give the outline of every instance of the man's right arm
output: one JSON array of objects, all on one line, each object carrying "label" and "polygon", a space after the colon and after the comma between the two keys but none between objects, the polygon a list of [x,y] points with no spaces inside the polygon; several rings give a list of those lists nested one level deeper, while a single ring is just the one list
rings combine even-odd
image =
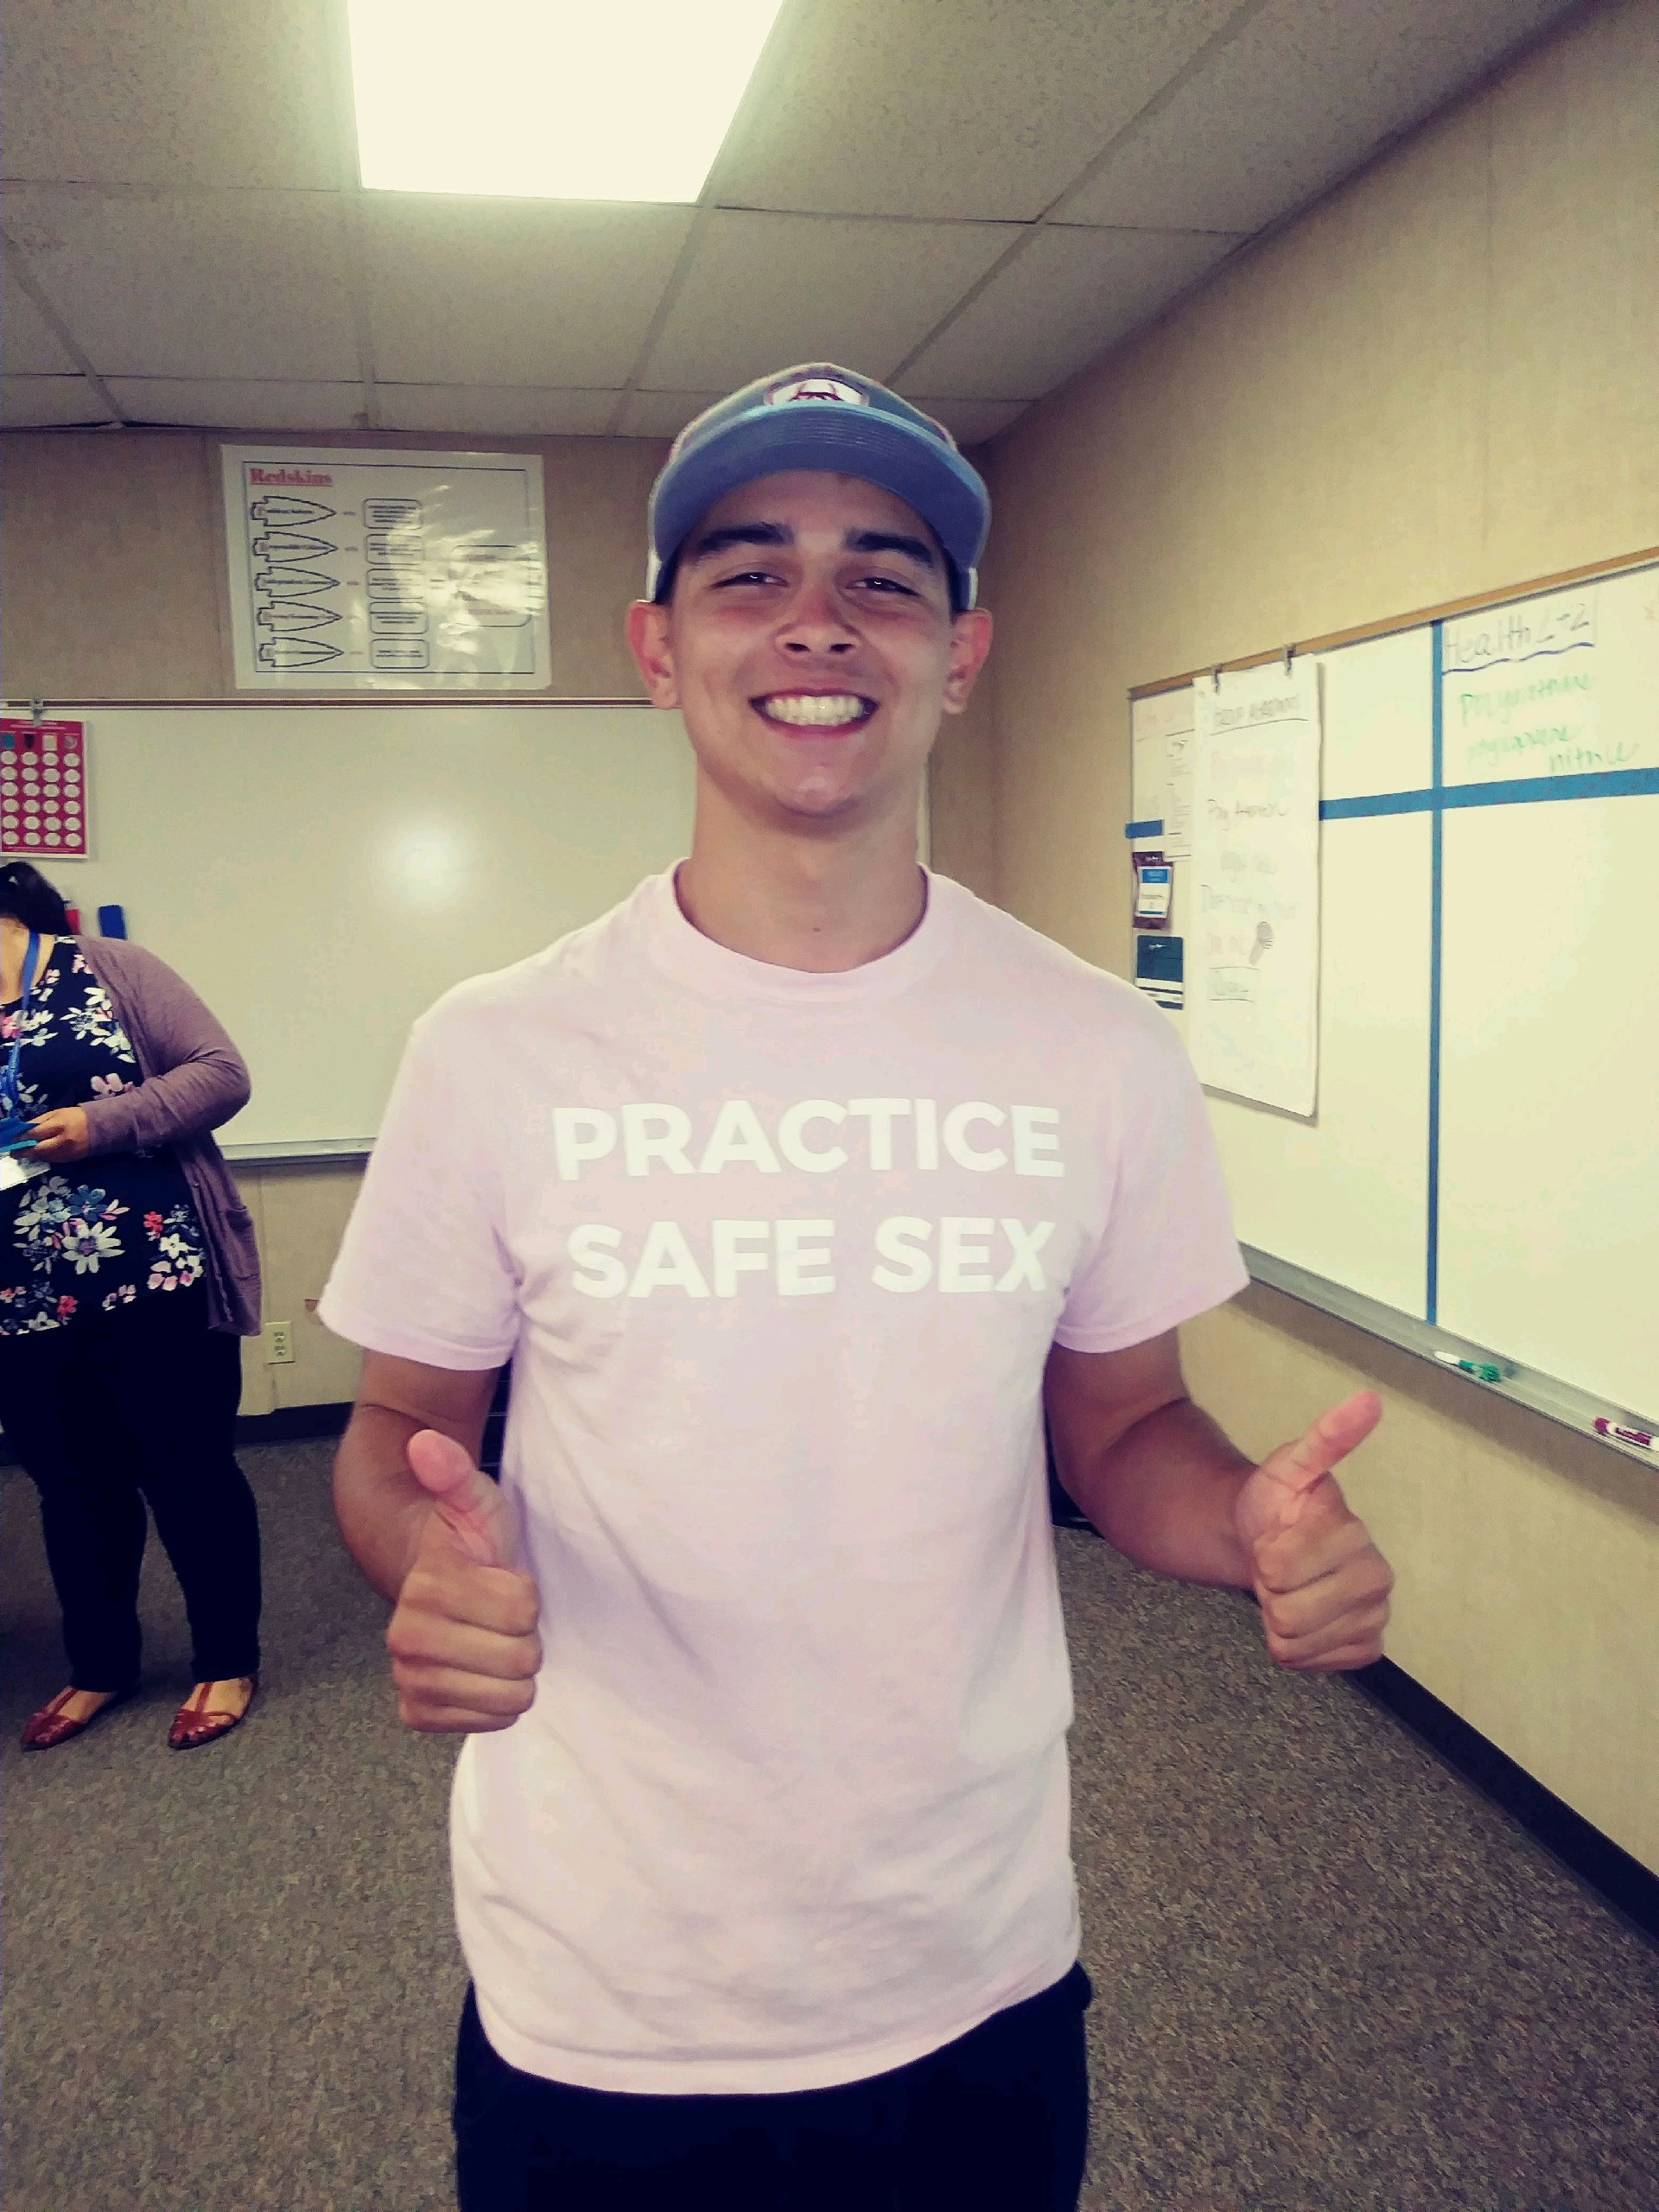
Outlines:
[{"label": "man's right arm", "polygon": [[336,1514],[346,1546],[369,1582],[395,1605],[434,1508],[432,1497],[410,1471],[407,1447],[412,1436],[429,1428],[454,1438],[476,1463],[497,1380],[497,1370],[462,1371],[440,1368],[370,1351],[365,1352],[355,1406],[337,1455],[333,1484]]},{"label": "man's right arm", "polygon": [[491,1732],[509,1726],[532,1703],[542,1657],[537,1586],[523,1567],[516,1520],[509,1501],[476,1465],[498,1370],[454,1371],[367,1351],[357,1403],[337,1457],[334,1478],[335,1512],[347,1547],[368,1580],[394,1606],[386,1637],[403,1719],[417,1729],[435,1732]]}]

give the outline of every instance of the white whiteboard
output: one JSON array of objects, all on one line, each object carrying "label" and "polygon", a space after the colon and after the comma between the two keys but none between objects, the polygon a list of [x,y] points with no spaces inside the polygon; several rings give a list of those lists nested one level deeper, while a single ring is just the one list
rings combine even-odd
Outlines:
[{"label": "white whiteboard", "polygon": [[[1281,1262],[1628,1411],[1659,1416],[1659,569],[1648,566],[1438,625],[1425,624],[1319,655],[1324,693],[1319,1112],[1310,1123],[1211,1092],[1208,1102],[1243,1242]],[[1155,753],[1136,707],[1133,722],[1134,814],[1137,826],[1156,816]],[[1176,862],[1172,933],[1185,936],[1191,920],[1189,869]],[[1478,675],[1442,674],[1436,723],[1436,667],[1449,645]]]},{"label": "white whiteboard", "polygon": [[600,914],[690,849],[694,765],[679,717],[645,705],[446,704],[63,709],[88,724],[95,859],[48,870],[92,931],[100,903],[124,905],[130,932],[175,968],[213,1007],[247,1058],[254,1084],[251,1103],[218,1134],[227,1145],[360,1141],[373,1135],[410,1022],[453,982],[518,960]]},{"label": "white whiteboard", "polygon": [[1649,1415],[1659,1415],[1659,794],[1452,813],[1446,822],[1444,1038],[1441,1063],[1440,1178],[1457,1202],[1441,1208],[1438,1318],[1443,1325],[1497,1343],[1513,1357]]}]

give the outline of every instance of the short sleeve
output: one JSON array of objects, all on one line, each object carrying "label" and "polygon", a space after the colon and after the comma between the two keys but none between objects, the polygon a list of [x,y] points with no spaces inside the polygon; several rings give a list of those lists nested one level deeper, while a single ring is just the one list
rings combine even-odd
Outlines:
[{"label": "short sleeve", "polygon": [[1164,1332],[1232,1298],[1249,1281],[1231,1224],[1230,1209],[1200,1086],[1177,1033],[1169,1027],[1149,1051],[1135,1054],[1135,1072],[1122,1086],[1115,1133],[1108,1127],[1103,1141],[1116,1140],[1107,1217],[1100,1240],[1071,1284],[1054,1340],[1065,1348],[1092,1353],[1124,1349]]},{"label": "short sleeve", "polygon": [[481,1370],[504,1365],[515,1349],[519,1323],[517,1276],[503,1237],[493,1132],[463,1080],[468,1049],[443,1001],[414,1026],[335,1264],[316,1311],[331,1332],[370,1350],[449,1370]]}]

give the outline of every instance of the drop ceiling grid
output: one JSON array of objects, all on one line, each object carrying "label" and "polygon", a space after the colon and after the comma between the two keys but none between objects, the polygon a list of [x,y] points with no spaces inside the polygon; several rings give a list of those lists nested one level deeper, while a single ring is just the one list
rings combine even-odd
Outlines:
[{"label": "drop ceiling grid", "polygon": [[363,387],[356,381],[301,382],[288,380],[110,378],[107,381],[115,404],[129,420],[143,423],[257,431],[286,429],[300,423],[311,429],[349,429],[359,425],[365,403]]},{"label": "drop ceiling grid", "polygon": [[771,368],[830,359],[883,378],[1020,232],[1017,225],[903,222],[768,213],[715,211],[705,226],[690,273],[641,374],[642,387],[658,390],[728,390]]},{"label": "drop ceiling grid", "polygon": [[377,386],[382,429],[488,435],[597,435],[604,431],[619,397],[616,389],[544,388],[539,390],[493,386],[381,383]]},{"label": "drop ceiling grid", "polygon": [[338,194],[238,191],[183,197],[166,193],[106,193],[78,186],[32,183],[11,186],[6,195],[5,228],[92,367],[104,376],[283,377],[303,381],[353,378],[358,374]]},{"label": "drop ceiling grid", "polygon": [[398,194],[364,195],[365,259],[376,384],[429,383],[621,389],[694,217],[689,207]]},{"label": "drop ceiling grid", "polygon": [[0,428],[43,428],[102,423],[109,417],[86,378],[80,376],[7,374],[0,381]]},{"label": "drop ceiling grid", "polygon": [[1035,219],[1079,170],[1235,12],[1240,0],[923,0],[874,6],[869,0],[821,0],[799,20],[767,103],[721,162],[723,204],[793,212],[1028,222]]},{"label": "drop ceiling grid", "polygon": [[1033,400],[1085,365],[1230,252],[1240,240],[1224,234],[1104,230],[1052,225],[915,360],[899,379],[906,394],[940,390],[984,399]]},{"label": "drop ceiling grid", "polygon": [[6,372],[49,376],[75,373],[76,365],[7,265],[0,277],[0,331],[3,335]]},{"label": "drop ceiling grid", "polygon": [[318,92],[330,84],[331,0],[259,0],[258,5],[229,5],[213,0],[5,0],[3,89],[6,175],[12,179],[171,186],[334,188],[339,181],[338,128],[332,102]]},{"label": "drop ceiling grid", "polygon": [[1445,0],[1272,0],[1116,152],[1065,212],[1068,221],[1251,232],[1333,185],[1390,135],[1438,106],[1499,59],[1507,48],[1545,28],[1572,0],[1484,0],[1480,7],[1450,7]]},{"label": "drop ceiling grid", "polygon": [[[632,435],[670,435],[719,391],[791,359],[826,357],[891,376],[968,438],[988,436],[1167,302],[1244,235],[1308,199],[1570,6],[1567,0],[789,0],[777,67],[720,159],[717,200],[645,360],[639,359],[695,216],[691,209],[363,194],[342,179],[341,146],[350,141],[337,0],[273,0],[256,10],[187,0],[10,0],[5,17],[6,228],[83,359],[131,418],[300,430],[365,421],[372,373],[385,427],[553,435],[615,427]],[[4,421],[102,421],[109,411],[19,287],[6,285]],[[1041,227],[1033,223],[1122,132],[1124,140]],[[975,296],[1010,239],[1019,250]]]}]

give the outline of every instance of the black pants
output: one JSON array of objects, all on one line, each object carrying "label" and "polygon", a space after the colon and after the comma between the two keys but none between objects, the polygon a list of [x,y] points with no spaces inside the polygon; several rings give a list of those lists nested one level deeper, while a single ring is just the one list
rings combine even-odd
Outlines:
[{"label": "black pants", "polygon": [[661,2212],[665,2206],[709,2206],[739,2212],[1075,2212],[1086,2160],[1089,2094],[1083,2017],[1094,1990],[1080,1962],[1050,1988],[997,2013],[956,2041],[900,2069],[842,2086],[785,2094],[664,2095],[597,2091],[555,2082],[513,2069],[487,2042],[469,1986],[460,2026],[454,2112],[460,2212]]},{"label": "black pants", "polygon": [[60,1605],[72,1686],[83,1690],[122,1690],[139,1677],[138,1578],[148,1529],[145,1499],[183,1593],[193,1642],[193,1679],[226,1680],[257,1672],[261,1599],[259,1529],[254,1497],[233,1455],[234,1424],[241,1391],[240,1338],[207,1327],[207,1288],[200,1283],[186,1291],[149,1294],[67,1328],[0,1338],[0,1426],[13,1452],[40,1491],[46,1553]]}]

